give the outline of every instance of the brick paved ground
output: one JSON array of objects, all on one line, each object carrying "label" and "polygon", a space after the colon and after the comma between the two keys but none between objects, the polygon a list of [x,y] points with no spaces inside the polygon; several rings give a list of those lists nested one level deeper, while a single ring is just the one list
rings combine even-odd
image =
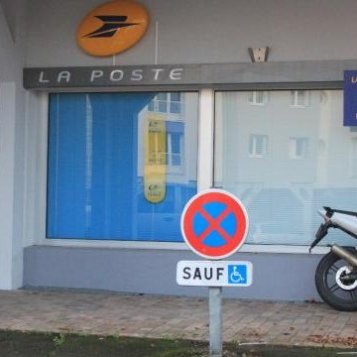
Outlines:
[{"label": "brick paved ground", "polygon": [[[183,338],[208,340],[208,299],[181,297],[125,295],[119,294],[70,292],[66,291],[21,291],[0,291],[0,329],[28,330],[62,332],[73,332],[108,335],[142,336],[158,338]],[[338,312],[322,304],[269,302],[225,299],[223,303],[223,336],[225,341],[246,342],[263,342],[271,344],[328,345],[357,348],[357,312],[352,313]]]}]

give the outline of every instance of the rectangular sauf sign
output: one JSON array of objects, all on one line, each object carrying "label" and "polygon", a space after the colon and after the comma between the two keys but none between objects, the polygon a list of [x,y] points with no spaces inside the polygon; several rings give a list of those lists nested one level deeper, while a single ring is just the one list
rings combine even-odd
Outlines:
[{"label": "rectangular sauf sign", "polygon": [[176,276],[177,285],[188,286],[226,287],[246,287],[251,285],[253,280],[253,267],[251,262],[243,261],[179,261],[177,265]]}]

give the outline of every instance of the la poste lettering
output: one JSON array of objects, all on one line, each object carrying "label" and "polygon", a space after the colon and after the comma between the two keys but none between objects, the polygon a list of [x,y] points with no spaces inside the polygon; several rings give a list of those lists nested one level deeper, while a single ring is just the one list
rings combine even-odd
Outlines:
[{"label": "la poste lettering", "polygon": [[[156,67],[143,69],[145,68],[124,69],[118,68],[107,70],[109,69],[92,69],[81,73],[80,81],[89,85],[93,85],[97,83],[119,83],[124,82],[133,84],[143,82],[159,82],[164,81],[177,82],[183,79],[182,78],[184,73],[184,68],[169,68]],[[47,86],[54,85],[69,85],[74,81],[78,82],[79,72],[68,69],[54,71],[38,70],[37,78],[38,84],[42,84]]]}]

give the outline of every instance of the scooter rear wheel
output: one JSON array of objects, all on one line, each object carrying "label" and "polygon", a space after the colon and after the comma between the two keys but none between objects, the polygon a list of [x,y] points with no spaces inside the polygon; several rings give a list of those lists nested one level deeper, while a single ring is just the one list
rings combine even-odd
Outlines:
[{"label": "scooter rear wheel", "polygon": [[[319,294],[324,301],[332,307],[341,311],[357,311],[357,280],[349,277],[351,270],[347,263],[333,252],[330,252],[322,258],[317,267],[315,274],[315,283]],[[353,248],[345,247],[353,252],[357,252]]]}]

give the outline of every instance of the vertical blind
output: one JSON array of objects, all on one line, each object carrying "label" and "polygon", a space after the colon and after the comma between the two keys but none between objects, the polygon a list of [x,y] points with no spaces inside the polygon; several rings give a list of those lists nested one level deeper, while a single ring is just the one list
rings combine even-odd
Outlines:
[{"label": "vertical blind", "polygon": [[[170,150],[172,165],[181,165],[183,169],[178,171],[168,167],[162,180],[166,190],[164,198],[158,203],[149,202],[144,195],[144,166],[146,128],[143,124],[150,113],[149,107],[156,99],[157,93],[69,93],[69,94],[50,94],[49,129],[48,179],[47,230],[48,238],[101,239],[122,240],[182,241],[179,224],[179,219],[183,206],[196,191],[196,168],[197,140],[189,144],[187,140],[197,137],[197,93],[181,93],[182,103],[189,115],[181,113],[160,113],[160,119],[167,123],[165,134],[172,137],[172,146]],[[177,134],[181,137],[182,146],[178,145]],[[178,161],[189,155],[190,161]],[[188,144],[191,151],[185,153]]]}]

